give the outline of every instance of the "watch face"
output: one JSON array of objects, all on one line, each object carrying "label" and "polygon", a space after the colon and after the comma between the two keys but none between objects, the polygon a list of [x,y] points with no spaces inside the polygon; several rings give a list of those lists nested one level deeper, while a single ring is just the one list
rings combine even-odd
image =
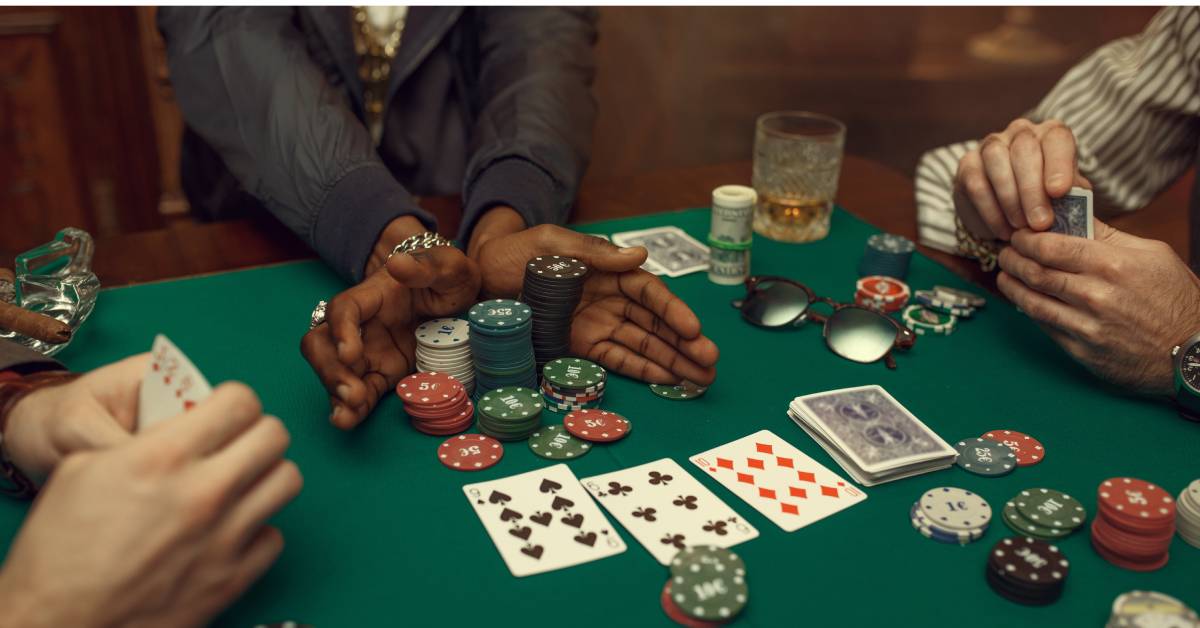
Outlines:
[{"label": "watch face", "polygon": [[1188,347],[1182,356],[1180,369],[1183,380],[1194,390],[1200,391],[1200,343],[1196,343]]}]

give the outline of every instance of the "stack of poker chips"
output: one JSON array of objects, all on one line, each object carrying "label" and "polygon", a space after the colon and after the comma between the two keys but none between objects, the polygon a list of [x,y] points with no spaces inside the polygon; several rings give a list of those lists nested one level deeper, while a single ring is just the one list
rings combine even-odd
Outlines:
[{"label": "stack of poker chips", "polygon": [[985,438],[968,438],[955,443],[955,448],[958,453],[956,465],[973,474],[989,477],[996,477],[1010,474],[1018,465],[1017,457],[1015,451],[1004,444]]},{"label": "stack of poker chips", "polygon": [[754,210],[757,200],[757,193],[751,188],[739,185],[724,185],[714,189],[712,193],[711,220],[708,241],[710,248],[709,280],[720,285],[736,285],[741,283],[749,276],[752,241],[752,227]]},{"label": "stack of poker chips", "polygon": [[473,356],[476,376],[474,397],[477,403],[482,392],[501,388],[519,386],[532,389],[537,387],[537,373],[534,353],[531,341],[532,311],[529,305],[518,301],[506,299],[495,299],[476,304],[468,312],[470,350]]},{"label": "stack of poker chips", "polygon": [[1194,610],[1174,597],[1154,591],[1133,590],[1119,595],[1113,602],[1110,618],[1104,627],[1108,628],[1190,626],[1200,626],[1200,618]]},{"label": "stack of poker chips", "polygon": [[544,406],[540,394],[531,388],[521,387],[506,387],[485,392],[477,403],[479,431],[500,441],[513,441],[527,439],[541,427],[541,416]]},{"label": "stack of poker chips", "polygon": [[475,378],[474,364],[469,341],[469,325],[467,321],[459,318],[441,318],[428,321],[416,327],[415,336],[418,344],[415,351],[416,365],[418,372],[444,372],[454,377],[465,387],[468,394],[473,393]]},{"label": "stack of poker chips", "polygon": [[1103,481],[1098,489],[1098,514],[1091,527],[1091,539],[1093,547],[1100,556],[1116,566],[1135,571],[1153,571],[1165,566],[1169,559],[1169,548],[1175,533],[1176,503],[1170,493],[1158,486],[1137,478],[1117,477]]},{"label": "stack of poker chips", "polygon": [[992,516],[990,504],[980,496],[964,489],[953,487],[942,487],[928,490],[910,508],[910,519],[914,528],[928,538],[944,543],[965,545],[982,538],[988,529]]},{"label": "stack of poker chips", "polygon": [[1023,490],[1006,503],[1002,516],[1004,523],[1012,530],[1021,535],[1052,542],[1064,538],[1083,526],[1086,522],[1087,514],[1086,509],[1078,500],[1063,492],[1046,488],[1032,488]]},{"label": "stack of poker chips", "polygon": [[986,299],[974,293],[939,285],[930,290],[916,290],[912,296],[915,304],[905,309],[902,316],[906,325],[918,334],[939,334],[948,335],[955,330],[960,320],[972,317],[977,310],[986,304]]},{"label": "stack of poker chips", "polygon": [[1025,605],[1049,605],[1061,597],[1069,571],[1069,562],[1057,547],[1044,541],[1027,537],[1011,537],[1003,539],[994,546],[988,556],[985,572],[987,582],[994,591],[1008,600]]},{"label": "stack of poker chips", "polygon": [[547,408],[559,412],[569,412],[575,410],[600,407],[604,396],[607,374],[604,368],[590,361],[579,358],[560,358],[548,361],[541,371],[543,375],[541,389]]},{"label": "stack of poker chips", "polygon": [[868,238],[866,249],[858,267],[859,277],[876,276],[884,276],[896,278],[902,280],[906,278],[912,255],[915,250],[915,243],[901,236],[887,233],[877,233]]},{"label": "stack of poker chips", "polygon": [[401,399],[415,429],[428,435],[450,435],[462,432],[469,428],[474,420],[474,407],[464,386],[455,378],[445,373],[429,372],[412,374],[399,382],[396,389],[397,394]]},{"label": "stack of poker chips", "polygon": [[664,612],[675,623],[685,626],[705,628],[719,626],[732,622],[745,608],[748,602],[747,572],[743,560],[731,550],[710,545],[693,545],[680,550],[672,560],[670,566],[670,576],[661,593],[660,602]]},{"label": "stack of poker chips", "polygon": [[947,314],[930,309],[918,304],[914,304],[903,309],[902,319],[906,327],[919,335],[933,334],[946,335],[953,333],[957,326],[958,317],[952,314]]},{"label": "stack of poker chips", "polygon": [[532,340],[538,368],[554,358],[569,355],[571,325],[575,309],[580,300],[588,267],[577,259],[557,256],[539,256],[528,261],[525,271],[522,294],[522,299],[532,308]]},{"label": "stack of poker chips", "polygon": [[860,278],[856,283],[855,304],[886,313],[893,313],[902,310],[907,304],[911,295],[909,286],[901,280],[890,277],[876,275]]},{"label": "stack of poker chips", "polygon": [[1177,533],[1187,543],[1200,549],[1200,478],[1191,482],[1179,495],[1177,501]]}]

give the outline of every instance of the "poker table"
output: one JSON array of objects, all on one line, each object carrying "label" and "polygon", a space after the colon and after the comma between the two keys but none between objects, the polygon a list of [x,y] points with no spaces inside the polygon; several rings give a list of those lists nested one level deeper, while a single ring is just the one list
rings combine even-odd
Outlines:
[{"label": "poker table", "polygon": [[[630,436],[568,463],[580,478],[670,456],[689,470],[688,456],[767,428],[845,478],[837,463],[784,415],[789,401],[797,395],[866,384],[880,384],[950,443],[994,429],[1014,429],[1033,435],[1047,446],[1045,461],[996,479],[976,476],[955,468],[868,488],[865,502],[788,534],[704,474],[693,474],[760,531],[760,537],[735,547],[747,564],[751,601],[736,623],[747,626],[969,624],[973,626],[1102,625],[1115,595],[1130,589],[1160,590],[1200,608],[1200,551],[1175,538],[1167,567],[1152,573],[1125,572],[1096,556],[1083,529],[1058,544],[1072,564],[1063,599],[1048,607],[1025,607],[1004,600],[989,589],[983,575],[987,551],[1009,533],[997,516],[983,540],[962,547],[933,542],[913,529],[907,516],[911,503],[930,487],[957,486],[979,493],[997,509],[1023,488],[1052,487],[1077,496],[1094,516],[1098,483],[1111,476],[1138,476],[1177,492],[1200,473],[1200,425],[1183,421],[1164,403],[1133,396],[1098,382],[1013,307],[996,298],[949,336],[922,336],[911,351],[897,355],[898,369],[852,363],[829,352],[815,324],[779,332],[750,327],[729,304],[741,288],[716,286],[701,273],[665,281],[697,314],[722,353],[717,381],[701,399],[675,402],[655,396],[641,383],[612,374],[604,404],[635,424]],[[406,625],[511,625],[636,626],[669,625],[658,600],[668,573],[616,522],[629,550],[614,557],[525,578],[512,577],[462,492],[463,484],[508,476],[557,463],[534,456],[523,442],[507,443],[501,463],[473,474],[445,468],[434,455],[442,439],[414,432],[395,397],[388,396],[364,425],[349,433],[330,427],[326,394],[297,349],[314,303],[345,288],[321,263],[307,261],[102,291],[94,314],[61,357],[72,369],[85,370],[149,348],[155,333],[166,333],[214,383],[239,379],[256,388],[267,410],[285,420],[293,436],[290,454],[306,476],[303,493],[274,519],[288,544],[275,567],[215,623],[224,627],[293,619],[320,627]],[[851,301],[866,237],[877,230],[840,208],[834,215],[830,238],[800,246],[755,238],[753,272],[789,276],[836,300]],[[582,232],[607,233],[672,224],[702,239],[709,225],[706,208],[581,225]],[[971,287],[957,275],[917,253],[907,280],[914,289],[940,284]],[[0,525],[12,538],[27,505],[1,500]],[[547,411],[544,422],[561,420]]]}]

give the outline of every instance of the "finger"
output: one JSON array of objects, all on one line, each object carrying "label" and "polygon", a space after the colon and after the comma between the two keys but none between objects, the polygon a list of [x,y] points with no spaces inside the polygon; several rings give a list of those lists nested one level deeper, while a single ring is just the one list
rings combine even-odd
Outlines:
[{"label": "finger", "polygon": [[679,378],[669,371],[644,357],[638,355],[623,345],[609,341],[602,341],[585,349],[587,358],[600,364],[611,371],[649,383],[666,384],[674,384],[679,383]]},{"label": "finger", "polygon": [[121,360],[98,369],[80,379],[105,408],[127,431],[131,431],[136,423],[137,409],[141,381],[148,370],[152,357],[150,353],[142,353]]},{"label": "finger", "polygon": [[703,367],[715,365],[719,358],[719,350],[714,342],[702,335],[692,339],[682,339],[660,318],[648,310],[627,299],[613,299],[611,305],[607,301],[604,306],[620,317],[630,320],[643,329],[659,337],[666,343],[676,348],[693,361]]},{"label": "finger", "polygon": [[1014,233],[1011,242],[1012,248],[1022,256],[1047,267],[1071,273],[1098,273],[1102,267],[1102,263],[1111,253],[1110,248],[1097,241],[1058,233],[1046,232],[1036,233],[1026,230]]},{"label": "finger", "polygon": [[1090,316],[1057,299],[1035,291],[1005,271],[1001,271],[997,276],[997,286],[1004,295],[1032,319],[1076,336],[1086,337],[1096,323]]},{"label": "finger", "polygon": [[1023,255],[1013,247],[1007,247],[1000,253],[998,262],[1002,270],[1019,280],[1033,290],[1083,308],[1089,307],[1095,295],[1101,294],[1107,290],[1107,286],[1095,278],[1087,275],[1070,273],[1045,266]]},{"label": "finger", "polygon": [[537,228],[538,248],[548,254],[573,257],[598,270],[606,272],[621,273],[636,269],[644,263],[648,254],[644,247],[629,247],[621,248],[602,238],[577,232],[555,225],[544,225]]},{"label": "finger", "polygon": [[665,321],[670,328],[683,339],[692,339],[700,336],[701,328],[699,319],[685,303],[670,291],[662,280],[646,271],[636,270],[615,275],[615,279],[621,293]]},{"label": "finger", "polygon": [[52,442],[54,449],[64,455],[81,451],[112,448],[126,442],[133,438],[131,431],[132,422],[129,428],[107,417],[104,412],[96,412],[88,415],[94,420],[84,420],[84,417],[70,417],[75,420],[53,422],[56,428],[52,436]]},{"label": "finger", "polygon": [[374,317],[382,306],[382,292],[371,287],[372,278],[338,295],[326,307],[326,324],[329,326],[339,359],[346,364],[351,364],[360,359],[363,349],[361,329],[364,322]]},{"label": "finger", "polygon": [[294,499],[300,492],[303,486],[303,479],[297,466],[291,460],[279,460],[260,477],[231,508],[223,522],[219,537],[225,546],[239,550],[244,548],[266,521]]},{"label": "finger", "polygon": [[702,384],[708,383],[716,375],[711,367],[706,368],[690,360],[674,347],[666,343],[655,335],[630,322],[626,321],[620,324],[613,330],[611,338],[635,353],[659,365],[679,379],[684,379]]},{"label": "finger", "polygon": [[1011,150],[1013,171],[1021,204],[1028,226],[1035,231],[1044,231],[1053,225],[1053,215],[1050,209],[1050,201],[1043,182],[1043,158],[1041,145],[1032,132],[1022,132],[1013,139]]},{"label": "finger", "polygon": [[1011,161],[1010,146],[1004,141],[993,135],[984,140],[980,150],[982,156],[984,171],[1005,218],[1013,229],[1028,227],[1022,208]]},{"label": "finger", "polygon": [[356,406],[365,403],[368,396],[367,390],[359,375],[341,362],[337,354],[328,325],[319,325],[303,337],[301,345],[301,352],[331,396],[331,402],[335,415],[338,406]]},{"label": "finger", "polygon": [[1067,193],[1075,181],[1077,172],[1077,158],[1075,138],[1070,129],[1061,123],[1052,122],[1050,127],[1041,137],[1041,151],[1044,161],[1044,176],[1046,193],[1051,197],[1058,198]]},{"label": "finger", "polygon": [[[979,151],[970,151],[959,161],[959,170],[956,176],[956,185],[955,196],[965,198],[969,206],[973,208],[994,238],[1006,240],[1011,236],[1012,230],[995,196],[987,177]],[[969,216],[963,215],[964,224],[970,228],[967,222]],[[984,235],[973,229],[975,235]],[[962,203],[956,202],[956,205],[961,207]]]},{"label": "finger", "polygon": [[196,477],[205,484],[216,489],[222,495],[239,495],[281,460],[290,443],[290,435],[278,417],[264,416],[251,427],[231,441],[223,448],[215,452],[195,468]]},{"label": "finger", "polygon": [[408,253],[393,255],[388,258],[386,265],[388,274],[402,285],[413,288],[426,288],[445,289],[470,278],[472,266],[466,256],[456,247],[440,246],[427,249],[421,249]]},{"label": "finger", "polygon": [[262,414],[261,404],[256,394],[247,386],[239,382],[227,382],[218,386],[209,397],[191,409],[171,419],[157,424],[148,429],[140,444],[148,448],[156,448],[160,441],[168,441],[178,450],[195,457],[205,456],[217,450],[259,420]]},{"label": "finger", "polygon": [[265,526],[258,530],[247,545],[245,550],[233,558],[237,563],[228,585],[220,590],[228,597],[219,601],[218,610],[227,606],[235,599],[239,597],[254,583],[276,562],[284,547],[283,536],[277,528]]}]

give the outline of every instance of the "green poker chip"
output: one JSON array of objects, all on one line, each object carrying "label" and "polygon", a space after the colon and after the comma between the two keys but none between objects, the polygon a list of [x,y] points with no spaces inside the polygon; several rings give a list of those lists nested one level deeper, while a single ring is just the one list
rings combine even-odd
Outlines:
[{"label": "green poker chip", "polygon": [[685,381],[678,385],[672,385],[650,384],[649,387],[653,393],[660,397],[673,400],[689,400],[697,398],[705,394],[708,387],[703,387],[689,381]]},{"label": "green poker chip", "polygon": [[954,331],[958,318],[952,314],[948,314],[929,309],[922,305],[908,305],[903,311],[902,316],[903,321],[908,328],[919,334],[923,335],[927,333],[942,334],[948,335]]},{"label": "green poker chip", "polygon": [[956,443],[955,448],[958,453],[956,461],[957,466],[977,475],[995,477],[1006,475],[1012,472],[1017,466],[1016,456],[1012,449],[1005,445],[992,440],[981,438],[968,438]]},{"label": "green poker chip", "polygon": [[526,304],[512,299],[495,299],[478,303],[468,311],[468,318],[473,326],[489,330],[499,331],[521,327],[532,319],[532,309]]},{"label": "green poker chip", "polygon": [[1034,523],[1023,517],[1018,510],[1015,501],[1008,501],[1002,512],[1002,519],[1007,527],[1022,536],[1028,536],[1042,540],[1051,541],[1060,539],[1069,535],[1071,531],[1051,528]]},{"label": "green poker chip", "polygon": [[549,425],[539,429],[530,435],[528,442],[529,447],[534,454],[546,459],[559,460],[565,460],[578,458],[589,452],[593,448],[591,444],[573,436],[560,425]]},{"label": "green poker chip", "polygon": [[575,390],[580,389],[588,389],[604,383],[607,375],[604,368],[593,362],[579,358],[559,358],[547,362],[543,368],[543,375],[546,381],[556,387]]},{"label": "green poker chip", "polygon": [[743,609],[748,601],[749,594],[744,566],[734,566],[734,559],[740,564],[740,558],[728,550],[708,546],[704,549],[690,548],[683,549],[678,557],[682,562],[677,568],[673,560],[670,593],[671,599],[683,613],[693,618],[708,621],[723,621],[737,616]]},{"label": "green poker chip", "polygon": [[1079,501],[1067,494],[1053,489],[1041,488],[1022,490],[1013,500],[1019,513],[1026,519],[1035,524],[1058,530],[1073,530],[1083,525],[1087,517],[1086,510]]},{"label": "green poker chip", "polygon": [[509,387],[496,389],[488,392],[481,396],[476,407],[477,411],[487,418],[507,422],[521,422],[538,416],[544,409],[544,402],[539,392],[523,387]]}]

